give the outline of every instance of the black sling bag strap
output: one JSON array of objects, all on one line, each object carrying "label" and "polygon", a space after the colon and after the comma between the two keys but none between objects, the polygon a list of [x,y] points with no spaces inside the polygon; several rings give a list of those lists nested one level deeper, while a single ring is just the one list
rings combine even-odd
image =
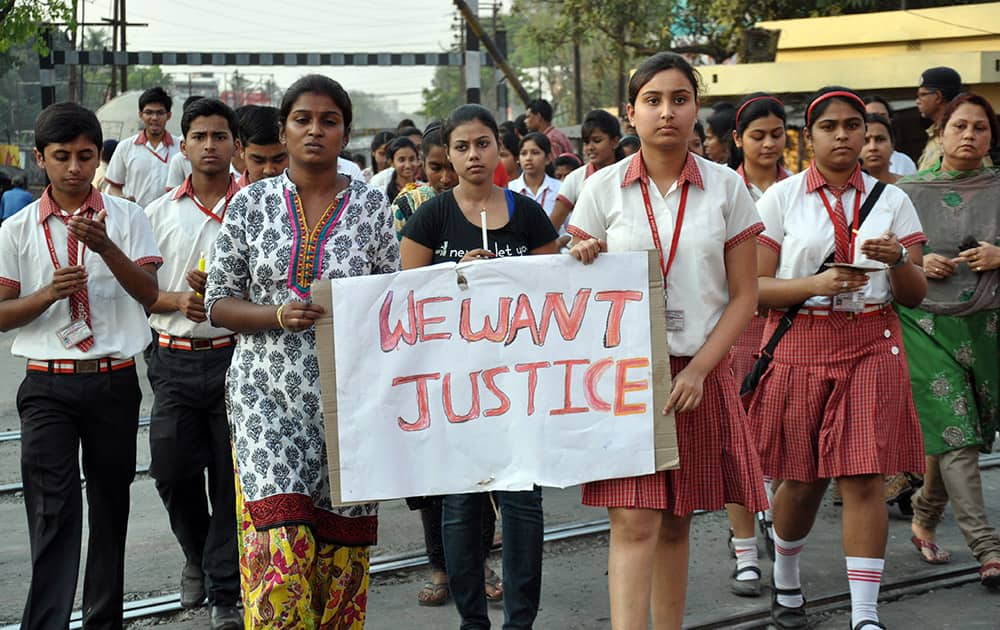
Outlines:
[{"label": "black sling bag strap", "polygon": [[[777,326],[770,339],[760,352],[750,371],[745,377],[741,385],[740,396],[746,397],[753,393],[767,369],[774,355],[776,349],[781,339],[791,326],[794,319],[806,302],[802,302],[787,309],[779,321]],[[858,229],[862,225],[885,188],[886,184],[878,181],[859,210]],[[827,263],[833,262],[835,254],[831,254],[815,273],[821,273]]]}]

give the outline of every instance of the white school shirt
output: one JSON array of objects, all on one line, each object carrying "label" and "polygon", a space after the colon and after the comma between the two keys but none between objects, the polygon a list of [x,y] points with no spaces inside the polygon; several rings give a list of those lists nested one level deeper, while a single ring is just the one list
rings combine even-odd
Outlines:
[{"label": "white school shirt", "polygon": [[894,151],[890,159],[889,172],[901,175],[909,175],[917,172],[917,167],[913,160],[907,155],[898,151]]},{"label": "white school shirt", "polygon": [[395,171],[394,167],[388,166],[377,173],[374,174],[367,183],[370,188],[375,188],[384,192],[390,180],[394,177]]},{"label": "white school shirt", "polygon": [[572,210],[575,206],[583,187],[584,181],[596,172],[597,169],[589,162],[585,165],[581,166],[569,173],[561,183],[557,196],[557,200],[563,201]]},{"label": "white school shirt", "polygon": [[133,196],[138,204],[144,207],[162,195],[167,190],[166,181],[171,158],[180,153],[179,141],[166,132],[159,146],[154,150],[148,142],[145,130],[120,142],[117,147],[108,166],[106,177],[107,182],[122,188],[125,196]]},{"label": "white school shirt", "polygon": [[352,160],[341,157],[338,156],[338,168],[337,166],[338,173],[348,175],[352,180],[357,179],[365,181],[361,168]]},{"label": "white school shirt", "polygon": [[[772,185],[756,204],[766,228],[757,241],[779,254],[779,263],[775,276],[779,279],[792,279],[815,275],[835,247],[834,228],[818,190],[823,189],[832,210],[836,208],[836,198],[826,187],[826,181],[815,166]],[[893,232],[904,248],[927,241],[913,204],[904,192],[890,183],[885,188],[869,215],[859,229],[855,239],[853,264],[873,264],[859,249],[865,240],[879,237],[887,231]],[[861,194],[861,205],[877,181],[858,167],[852,175],[842,201],[848,224],[852,223],[856,195]],[[891,302],[893,298],[887,270],[868,274],[869,282],[862,291],[866,304],[880,304]],[[830,297],[815,296],[805,302],[811,307],[830,307]]]},{"label": "white school shirt", "polygon": [[[216,238],[221,228],[221,223],[230,200],[241,189],[235,178],[230,175],[230,186],[225,196],[211,209],[206,208],[197,198],[188,177],[180,187],[158,199],[144,210],[149,219],[164,261],[158,273],[160,291],[191,291],[186,279],[187,272],[198,267],[199,258],[204,254],[207,268],[214,250]],[[178,337],[197,338],[212,338],[235,334],[230,330],[212,325],[208,322],[195,323],[179,312],[149,315],[149,326],[158,332]]]},{"label": "white school shirt", "polygon": [[[12,347],[12,355],[33,359],[54,360],[59,359],[130,358],[142,351],[151,340],[145,309],[128,294],[99,255],[87,249],[82,258],[88,274],[88,295],[94,346],[86,353],[78,347],[65,349],[55,334],[71,322],[68,298],[57,301],[31,322],[19,328]],[[54,271],[42,222],[47,222],[60,267],[66,266],[68,261],[67,228],[63,221],[51,214],[61,212],[51,197],[50,188],[37,200],[4,222],[0,228],[0,284],[17,289],[20,296],[27,296],[51,284]],[[84,205],[95,212],[108,211],[104,221],[109,238],[138,265],[163,263],[148,220],[138,204],[118,197],[102,194],[92,187],[91,195]]]},{"label": "white school shirt", "polygon": [[[165,188],[166,193],[182,185],[192,172],[192,167],[190,161],[182,152],[179,152],[170,159]],[[230,173],[238,178],[242,175],[234,167],[230,162]]]},{"label": "white school shirt", "polygon": [[[557,198],[560,190],[561,181],[546,174],[541,185],[536,192],[532,192],[525,182],[525,177],[522,173],[522,175],[508,183],[508,188],[513,191],[529,198],[538,203],[545,211],[547,215],[551,216]],[[565,226],[560,226],[560,233],[565,233]]]},{"label": "white school shirt", "polygon": [[[732,170],[689,153],[681,175],[664,196],[649,179],[640,153],[600,170],[587,179],[570,219],[569,233],[580,239],[595,238],[606,240],[609,252],[636,251],[655,249],[639,182],[648,182],[650,202],[659,233],[664,261],[668,258],[683,185],[688,182],[688,197],[676,255],[667,280],[667,302],[670,309],[683,311],[684,330],[667,330],[669,353],[674,356],[693,356],[699,351],[718,322],[729,302],[725,255],[728,250],[758,234],[763,228],[753,202],[742,179]],[[649,296],[658,301],[661,296]]]}]

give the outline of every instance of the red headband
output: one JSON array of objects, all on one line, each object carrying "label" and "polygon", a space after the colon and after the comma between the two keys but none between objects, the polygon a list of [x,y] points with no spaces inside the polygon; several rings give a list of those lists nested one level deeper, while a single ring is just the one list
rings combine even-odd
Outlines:
[{"label": "red headband", "polygon": [[855,102],[861,105],[862,109],[865,109],[865,103],[858,95],[847,91],[839,90],[825,93],[819,96],[811,103],[806,112],[805,119],[806,127],[809,127],[811,122],[811,115],[814,108],[820,103],[831,98],[838,97],[846,98]]},{"label": "red headband", "polygon": [[734,123],[734,129],[738,129],[740,116],[744,109],[749,105],[755,102],[763,100],[770,100],[783,107],[783,103],[776,97],[768,95],[762,95],[750,99],[740,106],[736,113]]}]

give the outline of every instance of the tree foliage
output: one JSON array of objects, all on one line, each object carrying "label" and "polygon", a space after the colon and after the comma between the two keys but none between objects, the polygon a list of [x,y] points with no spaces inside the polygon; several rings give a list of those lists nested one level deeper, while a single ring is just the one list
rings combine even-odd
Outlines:
[{"label": "tree foliage", "polygon": [[72,3],[67,0],[0,0],[0,53],[4,53],[14,46],[31,43],[35,51],[42,54],[47,52],[43,38],[37,37],[39,25],[45,23],[62,23],[74,25],[75,19]]}]

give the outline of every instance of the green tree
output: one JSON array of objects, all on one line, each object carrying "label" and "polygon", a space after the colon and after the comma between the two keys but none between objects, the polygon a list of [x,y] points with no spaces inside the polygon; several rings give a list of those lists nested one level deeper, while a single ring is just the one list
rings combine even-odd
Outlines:
[{"label": "green tree", "polygon": [[47,23],[65,23],[72,26],[76,23],[72,3],[66,0],[0,0],[0,53],[9,51],[11,47],[31,43],[35,51],[39,53],[47,52],[44,40],[38,37],[39,25]]}]

